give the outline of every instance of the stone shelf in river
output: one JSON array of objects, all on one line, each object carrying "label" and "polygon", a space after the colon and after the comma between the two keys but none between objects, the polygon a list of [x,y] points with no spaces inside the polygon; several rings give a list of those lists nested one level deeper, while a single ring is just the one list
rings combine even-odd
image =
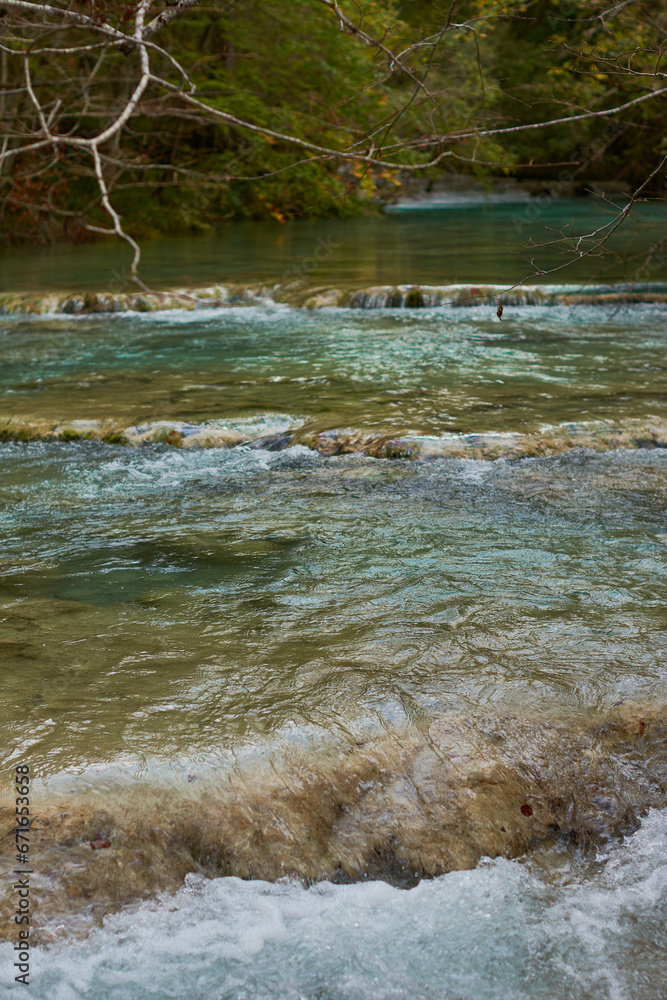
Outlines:
[{"label": "stone shelf in river", "polygon": [[447,457],[482,459],[537,457],[562,453],[576,447],[602,451],[623,448],[667,448],[667,422],[632,420],[616,423],[609,421],[593,421],[547,426],[532,434],[490,431],[483,433],[447,433],[437,436],[349,428],[323,430],[286,415],[266,414],[259,417],[226,422],[218,421],[196,424],[179,421],[157,421],[127,428],[112,420],[75,420],[53,423],[0,415],[0,442],[59,441],[63,442],[94,441],[112,445],[135,446],[164,445],[186,449],[247,447],[275,452],[300,445],[325,456],[359,454],[382,459],[434,460]]},{"label": "stone shelf in river", "polygon": [[[646,810],[667,805],[667,719],[664,706],[643,707],[620,706],[610,718],[573,724],[549,718],[487,717],[472,718],[444,717],[427,728],[388,735],[325,754],[227,773],[192,774],[183,789],[150,787],[143,781],[118,793],[66,795],[44,792],[36,797],[31,836],[31,861],[40,878],[36,888],[40,939],[45,942],[62,933],[67,915],[90,920],[135,900],[178,888],[188,872],[273,881],[288,876],[304,880],[346,883],[376,878],[404,888],[450,871],[474,868],[483,857],[514,857],[557,843],[599,844],[636,830]],[[4,802],[0,814],[7,837],[15,824],[14,803]],[[7,927],[13,897],[9,891],[0,907]]]},{"label": "stone shelf in river", "polygon": [[381,285],[358,289],[347,289],[328,286],[317,287],[299,281],[287,284],[259,285],[218,284],[200,288],[117,292],[36,294],[30,293],[0,293],[0,315],[85,315],[123,313],[147,313],[165,310],[195,310],[260,304],[273,302],[300,308],[409,309],[451,307],[494,306],[500,297],[504,306],[611,305],[625,303],[667,303],[667,288],[663,283],[608,285],[520,285],[512,288],[495,284]]}]

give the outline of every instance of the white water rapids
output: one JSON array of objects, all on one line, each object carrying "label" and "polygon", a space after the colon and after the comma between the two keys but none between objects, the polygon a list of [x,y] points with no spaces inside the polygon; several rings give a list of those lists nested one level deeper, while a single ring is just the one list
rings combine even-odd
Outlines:
[{"label": "white water rapids", "polygon": [[[473,870],[448,874],[405,891],[377,882],[340,886],[322,883],[308,889],[289,881],[276,883],[190,876],[181,891],[113,916],[85,939],[52,949],[36,949],[32,959],[31,1000],[238,1000],[530,1000],[658,1000],[663,996],[667,907],[667,814],[653,811],[637,833],[619,845],[573,865],[552,869],[507,860],[486,861]],[[9,963],[11,944],[0,947],[0,963]],[[10,986],[0,992],[6,998],[18,992]]]}]

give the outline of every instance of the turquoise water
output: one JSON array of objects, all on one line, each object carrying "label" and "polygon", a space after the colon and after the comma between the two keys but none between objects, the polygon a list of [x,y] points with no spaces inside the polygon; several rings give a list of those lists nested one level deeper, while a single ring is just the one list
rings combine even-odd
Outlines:
[{"label": "turquoise water", "polygon": [[500,324],[493,308],[397,310],[297,310],[269,303],[264,307],[231,307],[213,312],[68,318],[4,319],[0,333],[3,366],[0,372],[0,418],[60,422],[76,419],[106,419],[123,427],[159,420],[199,423],[214,420],[237,422],[261,417],[280,428],[299,427],[317,431],[346,428],[403,433],[534,432],[544,425],[573,421],[665,419],[664,308],[659,305],[598,307],[508,307]]},{"label": "turquoise water", "polygon": [[[149,241],[143,247],[142,278],[152,287],[199,285],[211,282],[286,282],[303,279],[314,285],[334,285],[348,287],[400,283],[446,284],[462,282],[513,284],[532,272],[528,261],[534,257],[539,267],[551,268],[573,259],[567,245],[528,249],[531,239],[535,244],[552,242],[562,230],[565,237],[593,232],[613,219],[617,210],[596,198],[455,207],[355,219],[286,223],[247,223],[231,225],[214,234]],[[119,292],[127,289],[128,248],[112,240],[91,245],[15,248],[0,254],[0,291],[85,290]],[[630,279],[642,272],[639,280],[667,280],[665,260],[654,260],[645,272],[643,256],[614,266],[614,256],[591,256],[546,280],[573,282]],[[620,256],[634,257],[663,237],[667,211],[662,201],[636,204],[629,221],[609,244]]]},{"label": "turquoise water", "polygon": [[[511,307],[500,324],[491,308],[311,312],[268,303],[196,313],[0,319],[0,429],[13,419],[33,428],[35,439],[0,443],[0,731],[5,752],[4,807],[14,763],[29,760],[35,782],[34,854],[36,910],[32,995],[42,1000],[196,997],[336,1000],[473,998],[655,1000],[661,996],[666,920],[664,707],[667,702],[667,467],[663,306]],[[508,445],[491,457],[376,458],[362,448],[366,435],[525,436],[558,444],[525,458]],[[48,438],[70,421],[99,421],[119,429],[161,424],[185,432],[170,444]],[[186,430],[226,427],[227,447],[189,447]],[[390,247],[373,274],[405,277]],[[11,993],[9,943],[0,945],[2,995]],[[308,446],[314,435],[347,440],[346,453]],[[238,270],[257,275],[262,261],[245,247]],[[479,226],[462,269],[472,267],[485,237]],[[427,270],[436,242],[408,259]],[[93,838],[108,839],[111,847],[90,851]],[[495,220],[512,225],[507,205]],[[368,223],[370,238],[388,219]]]}]

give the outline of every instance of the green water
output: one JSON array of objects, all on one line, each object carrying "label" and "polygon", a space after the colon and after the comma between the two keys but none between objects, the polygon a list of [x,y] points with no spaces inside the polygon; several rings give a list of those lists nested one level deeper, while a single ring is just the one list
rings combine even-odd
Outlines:
[{"label": "green water", "polygon": [[[549,246],[541,250],[529,249],[527,244],[552,242],[561,231],[567,236],[591,233],[614,218],[616,210],[598,200],[588,198],[537,203],[496,204],[394,213],[361,219],[287,223],[246,223],[230,225],[215,234],[147,241],[143,248],[142,278],[152,287],[178,287],[216,282],[286,282],[301,280],[316,285],[351,287],[393,283],[444,284],[463,282],[513,284],[531,273],[530,258],[545,270],[573,260],[567,247]],[[126,272],[131,255],[122,243],[112,240],[77,247],[13,248],[0,254],[0,292],[51,290],[131,291]],[[667,266],[661,257],[643,271],[643,257],[615,264],[613,256],[595,256],[580,261],[546,279],[552,281],[666,280]],[[667,210],[662,202],[640,203],[609,246],[622,257],[632,257],[651,246],[664,235]]]},{"label": "green water", "polygon": [[665,698],[667,524],[664,513],[667,466],[663,452],[640,452],[512,463],[449,461],[420,465],[347,458],[326,460],[299,448],[273,455],[245,450],[184,453],[164,448],[139,453],[93,445],[5,445],[1,454],[3,547],[0,604],[3,662],[3,741],[18,759],[28,751],[40,774],[122,759],[184,762],[226,754],[244,741],[316,727],[321,736],[378,723],[403,723],[455,711],[604,711],[620,698]]},{"label": "green water", "polygon": [[164,419],[197,423],[281,414],[284,425],[322,430],[339,428],[424,433],[499,431],[533,432],[545,424],[589,420],[664,419],[665,411],[664,311],[660,306],[591,308],[508,308],[500,324],[492,308],[404,311],[387,315],[351,311],[311,312],[268,306],[156,317],[87,317],[5,321],[0,330],[0,417],[55,422],[77,419],[109,419],[125,426]]},{"label": "green water", "polygon": [[212,420],[240,430],[251,445],[203,452],[61,443],[0,446],[2,517],[2,651],[9,668],[3,677],[6,742],[19,756],[29,744],[42,773],[111,762],[127,754],[146,765],[220,753],[264,734],[342,731],[500,705],[525,712],[547,704],[566,712],[607,710],[620,696],[662,692],[664,576],[664,451],[582,456],[578,451],[538,462],[388,462],[358,457],[327,460],[299,445],[269,452],[310,431],[357,434],[531,433],[601,420],[609,427],[666,420],[663,306],[508,307],[501,324],[491,308],[311,312],[270,303],[195,313],[4,319],[0,331],[0,416],[48,427],[72,420],[108,420],[121,427],[164,421],[197,428]]},{"label": "green water", "polygon": [[[48,770],[113,760],[129,751],[142,760],[221,752],[243,740],[300,726],[327,730],[502,704],[514,710],[559,705],[564,710],[604,709],[629,692],[661,692],[664,618],[663,451],[519,463],[388,463],[359,458],[327,461],[299,446],[278,454],[244,447],[193,454],[159,446],[141,450],[89,445],[37,444],[2,448],[4,653],[13,669],[5,676],[10,745],[30,718],[32,752]],[[471,432],[532,430],[569,420],[665,418],[662,307],[516,309],[500,324],[484,310],[425,310],[384,316],[341,311],[321,315],[269,306],[222,310],[213,314],[5,321],[3,379],[5,413],[38,419],[112,418],[126,424],[158,420],[242,422],[262,417],[266,428],[299,427]]]}]

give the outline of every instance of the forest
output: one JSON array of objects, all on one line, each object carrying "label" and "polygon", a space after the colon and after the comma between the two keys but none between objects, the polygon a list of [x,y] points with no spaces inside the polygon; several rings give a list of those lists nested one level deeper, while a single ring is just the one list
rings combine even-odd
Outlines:
[{"label": "forest", "polygon": [[[552,181],[565,175],[577,194],[595,179],[637,187],[651,178],[643,193],[662,196],[664,181],[661,160],[666,153],[663,54],[667,3],[554,0],[349,0],[221,0],[142,3],[113,0],[43,4],[9,0],[0,11],[2,92],[0,98],[0,210],[3,241],[82,241],[121,227],[131,238],[210,231],[231,220],[347,216],[378,211],[396,198],[403,179],[413,174],[435,178],[467,172],[485,184],[500,176]],[[146,44],[137,43],[137,17],[148,32]],[[143,58],[151,73],[143,78]]]}]

